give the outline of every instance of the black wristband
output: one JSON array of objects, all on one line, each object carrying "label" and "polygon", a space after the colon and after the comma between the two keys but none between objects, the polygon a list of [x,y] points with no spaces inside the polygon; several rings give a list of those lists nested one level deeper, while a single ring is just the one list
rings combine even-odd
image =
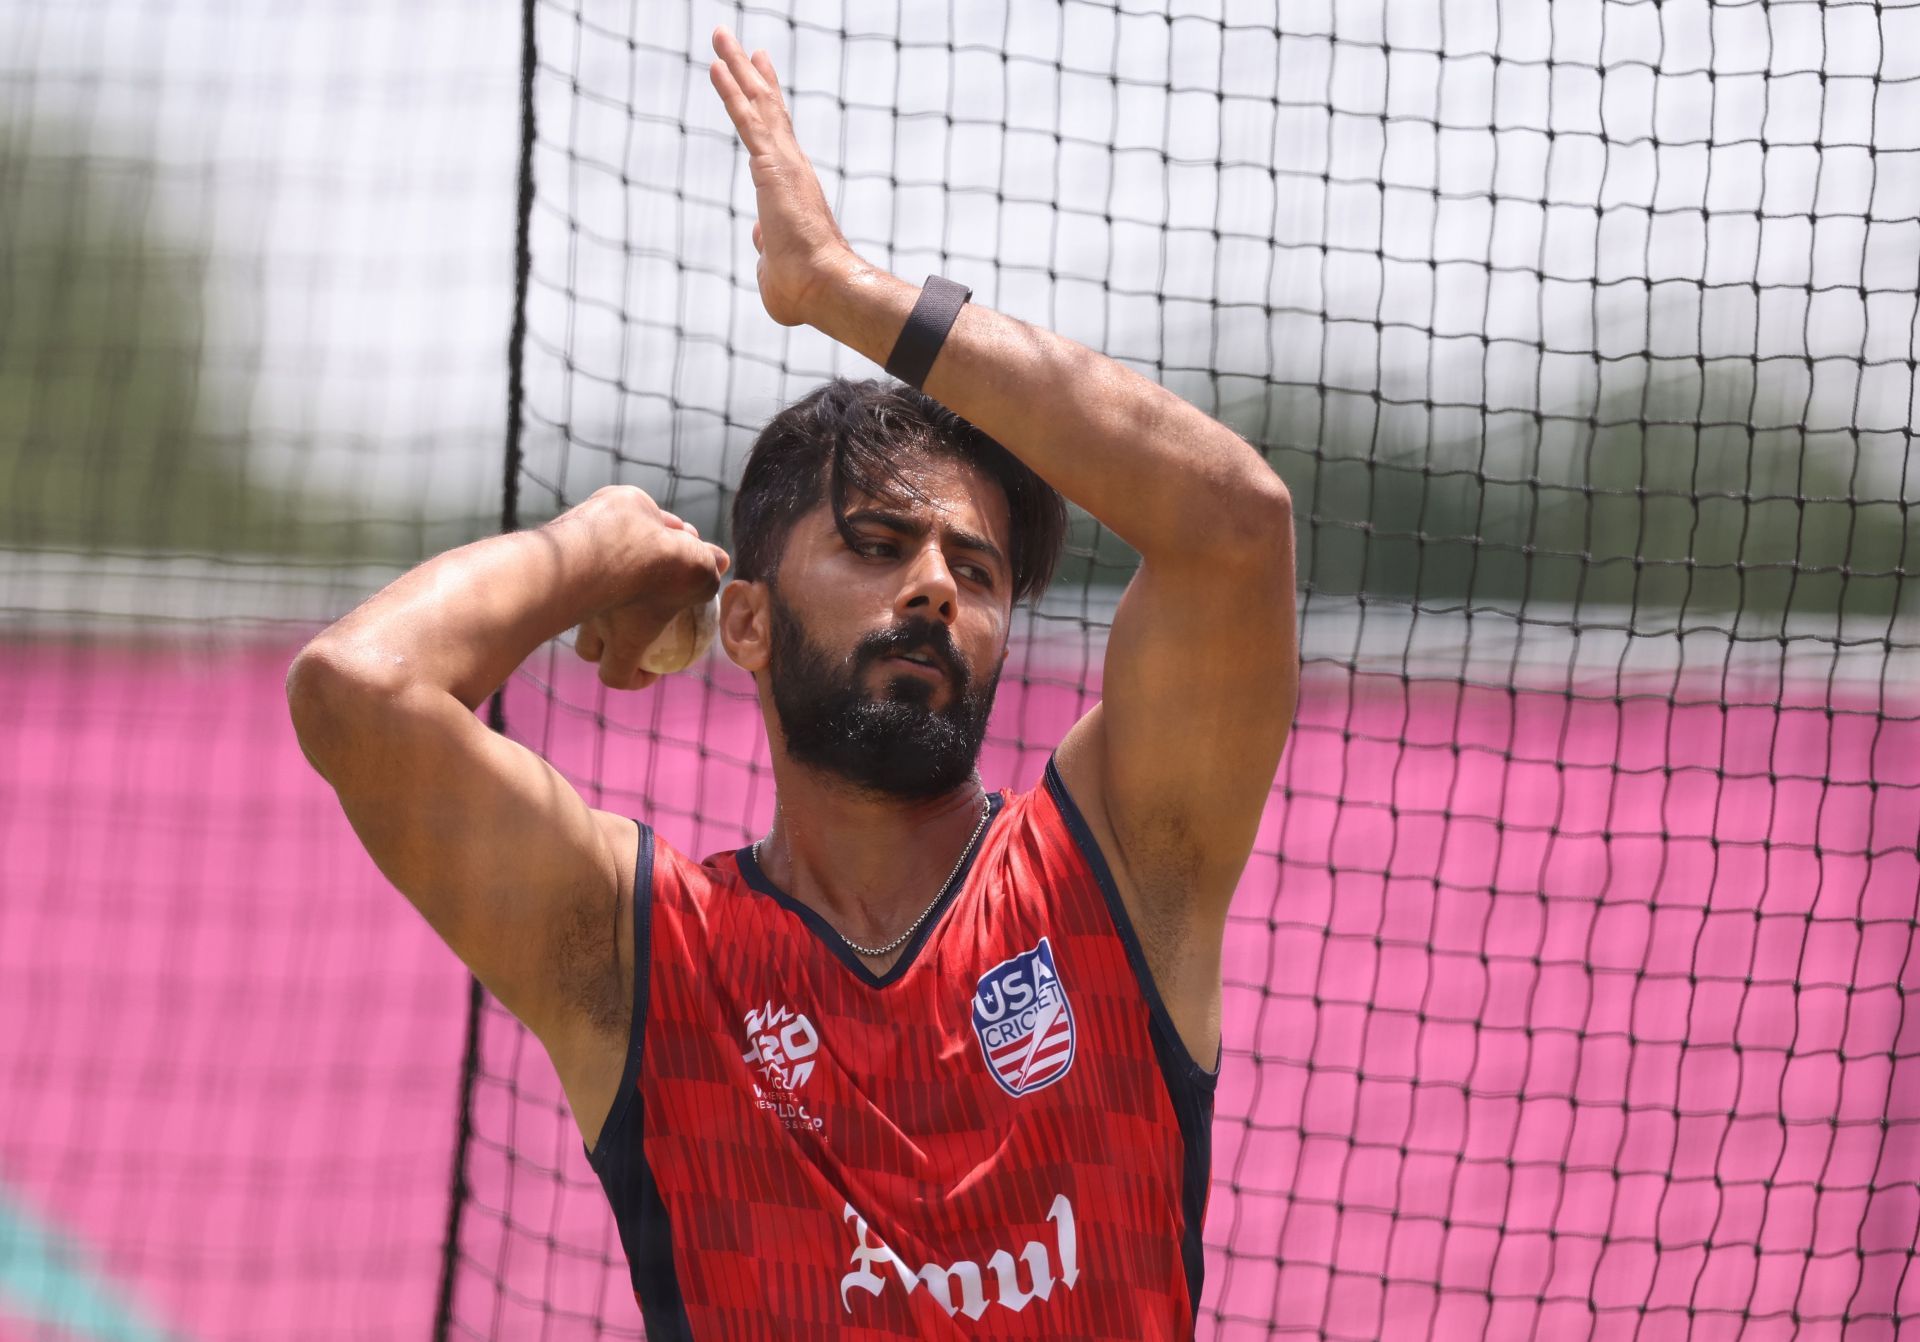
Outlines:
[{"label": "black wristband", "polygon": [[971,295],[970,288],[936,275],[930,275],[885,365],[888,374],[917,389],[921,388],[961,308]]}]

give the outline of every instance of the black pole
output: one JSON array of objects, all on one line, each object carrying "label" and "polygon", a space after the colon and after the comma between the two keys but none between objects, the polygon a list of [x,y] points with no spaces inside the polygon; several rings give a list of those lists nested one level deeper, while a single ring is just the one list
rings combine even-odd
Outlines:
[{"label": "black pole", "polygon": [[458,1120],[442,1261],[433,1329],[433,1342],[447,1342],[452,1321],[453,1295],[461,1232],[462,1213],[467,1197],[466,1163],[472,1132],[472,1100],[479,1048],[479,1034],[483,1005],[483,989],[477,980],[470,977],[465,1040],[460,1087]]},{"label": "black pole", "polygon": [[[527,297],[531,267],[530,229],[534,191],[533,160],[536,131],[534,98],[537,61],[535,34],[535,0],[524,0],[522,9],[521,128],[518,175],[514,307],[509,339],[507,417],[503,459],[501,534],[518,530],[518,479],[522,463],[523,375]],[[468,1199],[468,1161],[473,1129],[473,1104],[484,1004],[484,989],[470,975],[456,1133],[442,1261],[433,1329],[433,1342],[447,1342],[450,1332],[464,1208]],[[492,731],[505,734],[504,685],[489,700],[487,718]]]},{"label": "black pole", "polygon": [[[535,0],[524,0],[522,14],[521,131],[518,177],[515,253],[515,296],[508,351],[508,401],[504,459],[501,532],[518,530],[518,481],[523,458],[522,445],[524,381],[524,352],[527,324],[527,300],[531,269],[530,233],[534,193],[533,163],[536,137],[535,86],[537,59],[535,24]],[[495,730],[504,730],[503,722],[494,721]]]}]

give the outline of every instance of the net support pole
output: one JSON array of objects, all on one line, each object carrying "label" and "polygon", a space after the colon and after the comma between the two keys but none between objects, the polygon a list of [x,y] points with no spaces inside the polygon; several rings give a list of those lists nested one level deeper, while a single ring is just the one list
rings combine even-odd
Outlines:
[{"label": "net support pole", "polygon": [[[518,480],[522,462],[523,374],[527,298],[531,268],[530,228],[534,195],[533,160],[536,131],[534,98],[537,61],[534,0],[522,0],[521,116],[517,197],[514,309],[508,344],[506,432],[504,442],[500,533],[518,530]],[[459,1090],[457,1122],[441,1268],[433,1328],[433,1342],[445,1342],[450,1335],[464,1208],[468,1198],[468,1161],[473,1128],[473,1107],[485,994],[480,982],[470,976]],[[491,730],[505,734],[504,686],[495,690],[488,703],[487,721]]]}]

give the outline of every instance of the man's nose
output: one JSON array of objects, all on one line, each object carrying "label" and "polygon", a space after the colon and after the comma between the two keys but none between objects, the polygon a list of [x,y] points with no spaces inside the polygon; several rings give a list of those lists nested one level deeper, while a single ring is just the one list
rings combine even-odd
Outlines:
[{"label": "man's nose", "polygon": [[911,614],[937,619],[950,626],[957,615],[957,583],[937,545],[927,544],[917,552],[910,565],[896,605],[897,614]]}]

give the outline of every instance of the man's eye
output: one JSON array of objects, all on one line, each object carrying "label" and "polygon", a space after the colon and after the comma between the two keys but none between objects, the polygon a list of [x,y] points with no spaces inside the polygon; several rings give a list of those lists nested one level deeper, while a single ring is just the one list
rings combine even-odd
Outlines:
[{"label": "man's eye", "polygon": [[896,552],[896,548],[891,542],[872,540],[859,542],[855,547],[855,552],[863,556],[879,558],[892,557]]},{"label": "man's eye", "polygon": [[969,564],[961,566],[956,570],[970,577],[970,580],[985,586],[991,586],[992,576],[983,566]]}]

